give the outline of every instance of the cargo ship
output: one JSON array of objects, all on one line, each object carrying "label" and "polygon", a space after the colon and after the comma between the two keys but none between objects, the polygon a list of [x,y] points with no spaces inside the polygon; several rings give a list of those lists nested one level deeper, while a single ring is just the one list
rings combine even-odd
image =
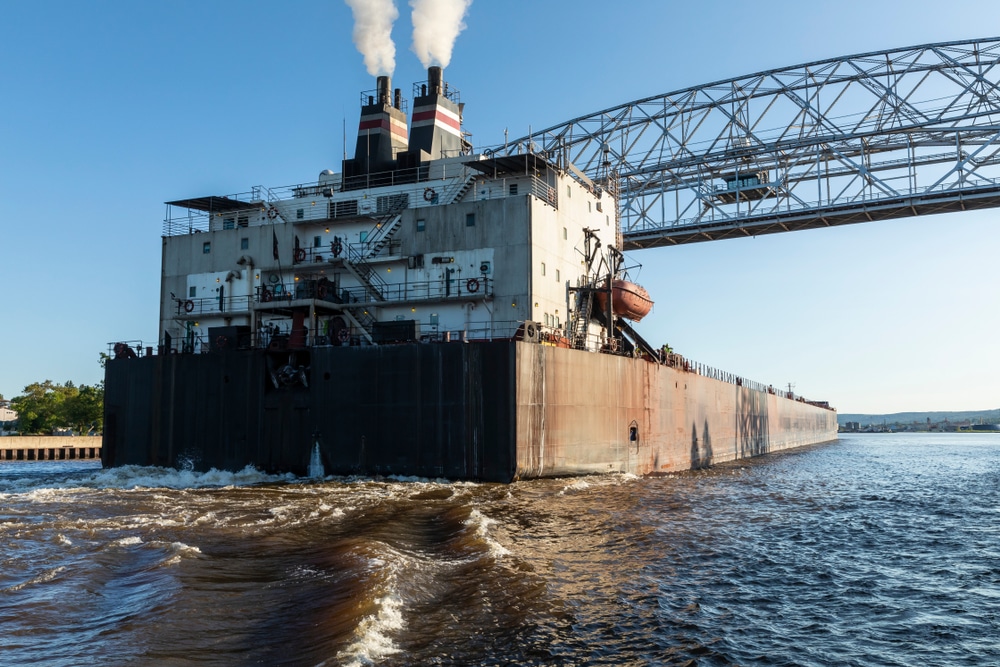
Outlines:
[{"label": "cargo ship", "polygon": [[247,466],[299,475],[390,475],[494,481],[613,472],[664,474],[836,439],[837,413],[829,407],[686,359],[667,346],[647,343],[634,324],[653,308],[653,299],[634,279],[624,253],[614,171],[587,176],[560,155],[541,153],[530,143],[477,153],[463,131],[464,104],[439,67],[430,67],[426,80],[413,85],[412,106],[384,75],[363,95],[354,157],[342,161],[340,174],[325,168],[314,181],[281,188],[252,187],[240,194],[198,196],[168,202],[163,232],[159,338],[155,346],[129,341],[114,342],[106,370],[103,463],[239,470]]}]

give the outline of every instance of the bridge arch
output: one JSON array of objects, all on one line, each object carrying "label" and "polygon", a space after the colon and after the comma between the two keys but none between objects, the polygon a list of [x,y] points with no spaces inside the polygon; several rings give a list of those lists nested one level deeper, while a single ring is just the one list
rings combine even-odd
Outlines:
[{"label": "bridge arch", "polygon": [[506,154],[535,150],[575,166],[585,176],[619,194],[619,211],[624,249],[646,248],[936,213],[1000,206],[1000,37],[980,40],[929,44],[829,59],[748,75],[634,101],[568,121],[506,144]]}]

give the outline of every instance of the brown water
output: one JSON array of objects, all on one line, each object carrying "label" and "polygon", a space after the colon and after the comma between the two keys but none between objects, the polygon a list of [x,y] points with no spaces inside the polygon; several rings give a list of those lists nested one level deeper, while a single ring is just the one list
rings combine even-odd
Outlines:
[{"label": "brown water", "polygon": [[104,470],[87,463],[0,463],[0,665],[413,665],[669,665],[1000,665],[1000,436],[854,435],[834,444],[663,478],[612,476],[521,482],[509,486],[416,480],[326,480],[320,483],[264,476],[254,472],[200,474],[148,468]]}]

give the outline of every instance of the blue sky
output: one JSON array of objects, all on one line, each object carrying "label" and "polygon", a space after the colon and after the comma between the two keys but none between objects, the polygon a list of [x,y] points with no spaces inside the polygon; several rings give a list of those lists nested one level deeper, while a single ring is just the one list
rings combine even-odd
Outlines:
[{"label": "blue sky", "polygon": [[[349,144],[358,119],[359,92],[375,86],[351,40],[352,13],[341,1],[0,2],[0,234],[0,392],[9,399],[35,380],[94,384],[102,377],[97,358],[113,339],[156,341],[161,228],[166,200],[311,181],[325,167],[339,171],[345,122]],[[844,413],[1000,408],[1000,210],[894,221],[632,253],[644,265],[640,278],[656,300],[655,311],[638,326],[643,336],[705,363],[831,402]],[[505,127],[512,137],[627,101],[771,68],[891,47],[993,36],[1000,31],[1000,2],[966,0],[959,11],[939,2],[682,2],[643,0],[629,2],[474,0],[444,77],[463,94],[466,128],[479,146],[501,143]],[[410,9],[397,0],[395,86],[407,91],[426,74],[410,48]]]}]

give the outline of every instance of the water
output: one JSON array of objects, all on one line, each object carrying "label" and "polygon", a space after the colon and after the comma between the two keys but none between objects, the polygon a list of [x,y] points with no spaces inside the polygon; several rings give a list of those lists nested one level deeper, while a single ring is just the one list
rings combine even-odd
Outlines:
[{"label": "water", "polygon": [[1000,437],[993,435],[897,435],[844,436],[839,443],[659,479],[615,476],[521,482],[509,486],[417,480],[298,480],[246,472],[204,474],[137,467],[104,471],[87,462],[0,463],[0,663],[7,665],[373,665],[1000,665]]}]

